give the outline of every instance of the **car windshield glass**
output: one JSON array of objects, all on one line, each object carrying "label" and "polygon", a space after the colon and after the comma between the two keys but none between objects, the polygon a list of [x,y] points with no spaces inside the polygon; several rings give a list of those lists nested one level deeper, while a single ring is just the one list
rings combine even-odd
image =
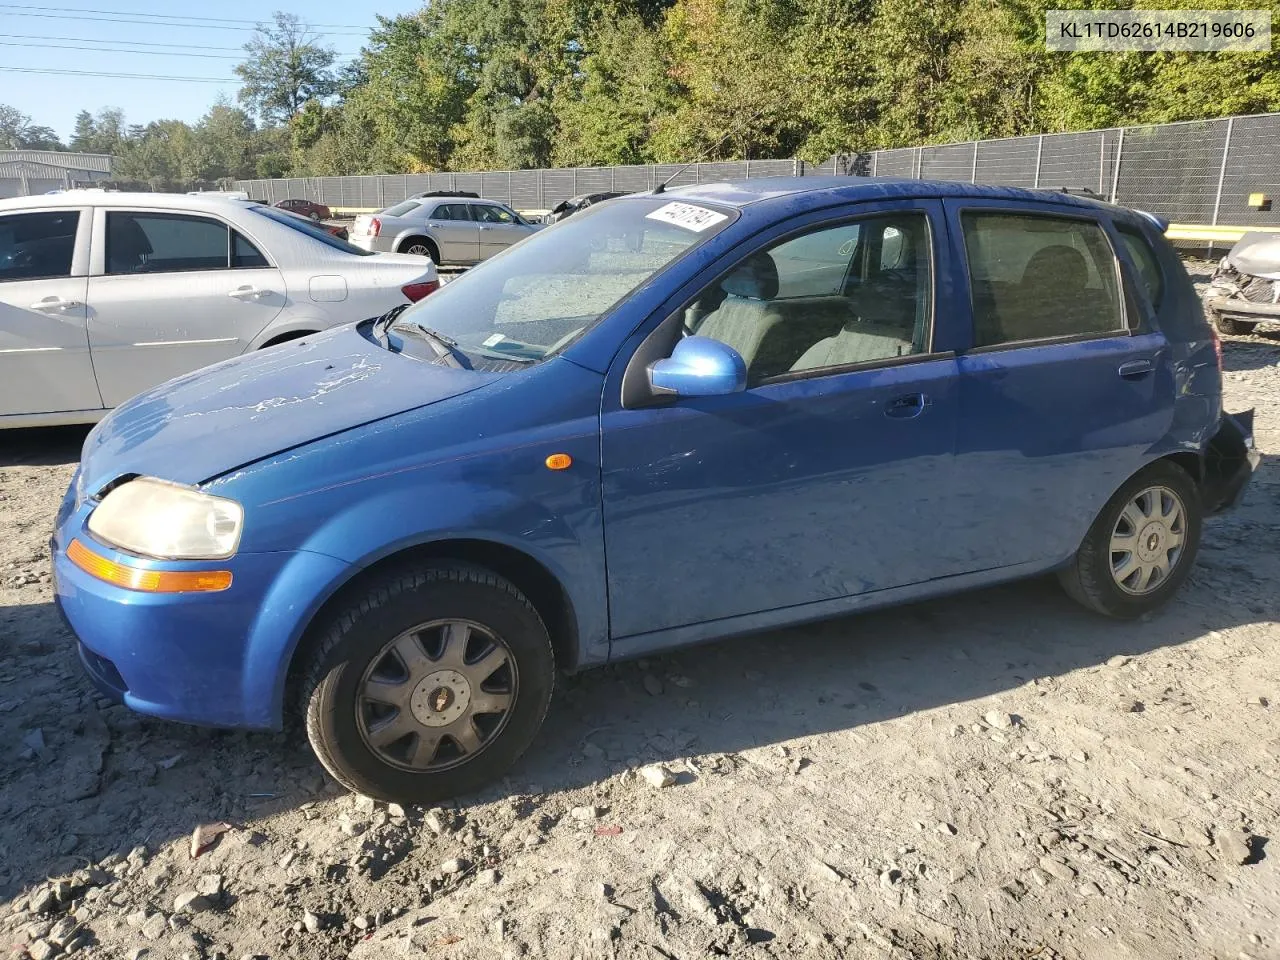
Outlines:
[{"label": "car windshield glass", "polygon": [[449,337],[467,355],[529,363],[544,359],[574,343],[614,305],[678,257],[712,237],[731,222],[731,214],[710,207],[657,197],[645,197],[615,204],[597,206],[532,235],[457,278],[399,315],[394,327],[416,325]]},{"label": "car windshield glass", "polygon": [[332,248],[343,252],[361,256],[371,256],[373,252],[362,249],[335,236],[323,228],[312,224],[309,220],[303,220],[292,214],[268,206],[251,206],[253,212],[306,235]]}]

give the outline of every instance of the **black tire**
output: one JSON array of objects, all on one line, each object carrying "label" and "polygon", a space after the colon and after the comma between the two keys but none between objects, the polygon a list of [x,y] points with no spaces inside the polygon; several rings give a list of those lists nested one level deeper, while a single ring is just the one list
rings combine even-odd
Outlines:
[{"label": "black tire", "polygon": [[[1095,520],[1071,563],[1058,574],[1060,582],[1069,596],[1088,609],[1117,619],[1133,619],[1162,606],[1174,596],[1185,580],[1194,564],[1199,545],[1202,525],[1202,508],[1198,488],[1185,470],[1170,461],[1159,461],[1144,469],[1124,484],[1108,502]],[[1124,510],[1144,489],[1152,486],[1162,486],[1174,492],[1182,502],[1184,510],[1183,549],[1164,579],[1148,593],[1137,595],[1127,592],[1118,585],[1112,574],[1111,539]]]},{"label": "black tire", "polygon": [[440,264],[438,247],[430,238],[422,237],[412,237],[407,239],[400,244],[399,252],[406,253],[410,252],[410,248],[419,245],[425,247],[427,256],[431,259],[433,263]]},{"label": "black tire", "polygon": [[1236,319],[1215,314],[1214,323],[1218,331],[1224,334],[1241,336],[1253,334],[1258,322]]},{"label": "black tire", "polygon": [[309,214],[310,219],[313,221],[318,221],[322,218],[314,211]]},{"label": "black tire", "polygon": [[[545,717],[554,684],[554,658],[547,631],[535,608],[512,583],[483,568],[467,564],[412,565],[383,575],[320,629],[319,640],[304,663],[299,706],[305,717],[307,735],[320,762],[339,783],[356,793],[391,802],[430,803],[475,791],[503,775],[529,746]],[[388,643],[419,624],[440,619],[466,620],[479,625],[502,641],[515,664],[514,698],[502,724],[475,754],[444,770],[424,771],[399,768],[378,755],[366,741],[357,712],[365,709],[358,695],[365,674],[385,653]]]}]

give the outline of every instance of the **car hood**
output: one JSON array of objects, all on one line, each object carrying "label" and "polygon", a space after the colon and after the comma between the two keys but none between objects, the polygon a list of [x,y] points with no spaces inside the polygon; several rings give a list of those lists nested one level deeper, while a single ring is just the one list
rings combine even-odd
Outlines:
[{"label": "car hood", "polygon": [[146,475],[189,484],[199,483],[276,453],[371,422],[466,393],[500,378],[502,374],[445,367],[386,350],[362,336],[355,326],[344,326],[214,365],[176,379],[128,401],[103,420],[86,438],[81,463],[82,490],[91,495],[121,475]]},{"label": "car hood", "polygon": [[1251,232],[1243,235],[1230,251],[1227,257],[1228,262],[1241,273],[1268,279],[1280,279],[1280,233],[1260,232]]}]

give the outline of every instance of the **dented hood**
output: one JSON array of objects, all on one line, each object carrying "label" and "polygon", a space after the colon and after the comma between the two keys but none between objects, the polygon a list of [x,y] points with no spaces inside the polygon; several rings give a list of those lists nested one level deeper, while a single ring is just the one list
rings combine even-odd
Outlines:
[{"label": "dented hood", "polygon": [[152,476],[193,485],[273,454],[380,419],[466,393],[499,378],[501,374],[449,368],[382,349],[350,325],[226,361],[176,379],[128,401],[103,420],[86,438],[81,465],[83,490],[91,495],[118,476],[129,474]]},{"label": "dented hood", "polygon": [[1251,232],[1243,235],[1233,247],[1227,257],[1228,262],[1240,273],[1268,279],[1280,279],[1280,233],[1258,232]]}]

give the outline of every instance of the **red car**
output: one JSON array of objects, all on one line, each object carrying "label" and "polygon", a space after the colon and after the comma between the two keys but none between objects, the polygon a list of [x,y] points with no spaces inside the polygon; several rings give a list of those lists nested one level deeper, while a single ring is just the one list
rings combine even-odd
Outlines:
[{"label": "red car", "polygon": [[305,216],[315,221],[331,219],[331,210],[328,206],[303,199],[286,199],[276,203],[275,207],[300,215]]}]

